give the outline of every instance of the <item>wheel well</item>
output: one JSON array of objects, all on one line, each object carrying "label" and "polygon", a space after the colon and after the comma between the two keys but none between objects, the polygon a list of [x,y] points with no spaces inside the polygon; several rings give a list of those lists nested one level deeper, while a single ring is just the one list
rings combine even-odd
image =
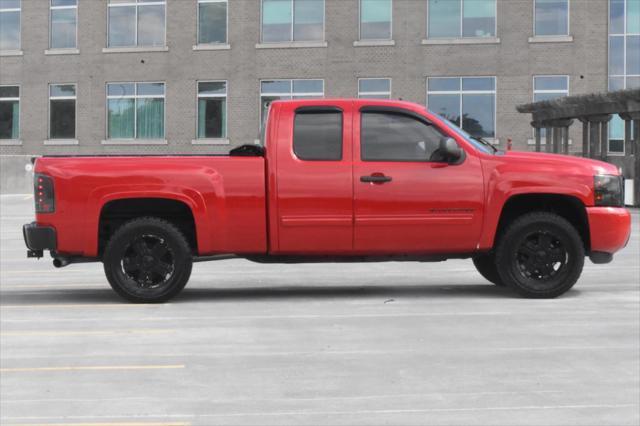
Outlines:
[{"label": "wheel well", "polygon": [[578,199],[572,196],[559,195],[553,194],[525,194],[511,197],[504,205],[499,222],[495,240],[496,243],[501,235],[510,223],[522,215],[536,211],[542,211],[554,213],[562,217],[571,223],[576,229],[582,238],[586,252],[590,252],[590,234],[586,209],[583,203]]},{"label": "wheel well", "polygon": [[99,227],[98,252],[100,257],[111,236],[122,224],[139,217],[156,217],[168,221],[177,227],[185,236],[193,252],[197,254],[197,244],[195,222],[192,212],[188,205],[176,200],[156,198],[137,198],[133,199],[123,199],[111,201],[103,206],[100,216]]}]

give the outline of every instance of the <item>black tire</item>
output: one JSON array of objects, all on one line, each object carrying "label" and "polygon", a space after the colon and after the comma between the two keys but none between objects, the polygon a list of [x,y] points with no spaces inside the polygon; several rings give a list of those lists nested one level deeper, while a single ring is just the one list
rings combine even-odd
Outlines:
[{"label": "black tire", "polygon": [[577,231],[567,220],[553,213],[537,212],[522,216],[510,224],[498,242],[496,253],[496,263],[498,272],[503,282],[525,297],[532,298],[554,298],[571,289],[580,276],[584,265],[585,251],[583,243]]},{"label": "black tire", "polygon": [[144,217],[129,221],[116,230],[105,247],[103,259],[105,274],[112,288],[123,298],[136,303],[161,303],[169,300],[178,294],[185,286],[190,276],[192,268],[192,258],[190,246],[181,231],[170,223],[161,219],[149,217]]},{"label": "black tire", "polygon": [[500,276],[498,272],[495,260],[495,256],[492,254],[482,254],[472,258],[473,263],[479,273],[487,280],[497,286],[504,287],[505,285]]}]

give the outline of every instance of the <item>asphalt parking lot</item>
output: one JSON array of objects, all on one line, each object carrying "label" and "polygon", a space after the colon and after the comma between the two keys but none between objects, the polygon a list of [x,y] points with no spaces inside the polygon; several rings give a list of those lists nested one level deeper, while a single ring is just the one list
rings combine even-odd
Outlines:
[{"label": "asphalt parking lot", "polygon": [[23,196],[0,196],[0,424],[5,425],[124,425],[313,424],[636,425],[640,423],[640,217],[635,210],[632,240],[610,265],[596,266],[588,262],[581,280],[571,292],[556,300],[525,300],[485,282],[468,261],[452,261],[436,264],[403,263],[300,265],[260,265],[238,260],[196,264],[190,283],[180,297],[166,305],[131,305],[120,300],[107,285],[100,264],[79,264],[56,270],[49,259],[26,260],[20,225],[32,220],[32,198]]}]

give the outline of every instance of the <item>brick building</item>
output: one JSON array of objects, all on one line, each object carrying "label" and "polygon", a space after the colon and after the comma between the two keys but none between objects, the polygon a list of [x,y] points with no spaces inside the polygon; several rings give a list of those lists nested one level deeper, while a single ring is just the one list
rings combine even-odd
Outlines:
[{"label": "brick building", "polygon": [[[256,140],[264,107],[272,99],[295,97],[389,97],[418,102],[462,125],[466,130],[504,146],[508,137],[513,139],[514,149],[532,149],[533,138],[528,116],[517,113],[514,106],[538,99],[640,86],[640,0],[0,0],[0,155],[43,154],[172,153],[217,153]],[[610,155],[625,155],[618,123],[611,124]],[[574,124],[572,151],[580,151],[581,127]]]}]

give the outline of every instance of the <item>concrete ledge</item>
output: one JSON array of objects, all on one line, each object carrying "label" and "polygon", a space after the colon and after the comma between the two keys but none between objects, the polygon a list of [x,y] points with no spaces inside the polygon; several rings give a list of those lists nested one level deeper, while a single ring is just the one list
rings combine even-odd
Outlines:
[{"label": "concrete ledge", "polygon": [[396,44],[394,40],[357,40],[359,41],[354,41],[353,46],[356,47],[368,47],[389,46],[395,46]]},{"label": "concrete ledge", "polygon": [[222,138],[218,139],[217,138],[215,139],[195,139],[191,141],[192,146],[193,145],[229,145],[230,143],[229,139]]},{"label": "concrete ledge", "polygon": [[0,139],[0,146],[18,146],[22,145],[22,141],[18,139]]},{"label": "concrete ledge", "polygon": [[328,47],[328,43],[325,41],[321,42],[288,42],[266,43],[259,43],[255,45],[255,49],[276,49],[299,48],[324,48]]},{"label": "concrete ledge", "polygon": [[[527,142],[528,145],[535,145],[535,139],[528,139]],[[544,140],[545,139],[541,140],[541,146],[545,146],[546,145],[546,141]],[[572,145],[573,143],[572,139],[569,139],[569,145]]]},{"label": "concrete ledge", "polygon": [[76,55],[80,54],[80,50],[76,48],[77,49],[48,49],[44,51],[45,56],[46,55]]},{"label": "concrete ledge", "polygon": [[563,35],[561,36],[539,36],[529,37],[528,40],[529,43],[558,43],[573,42],[573,36],[569,35]]},{"label": "concrete ledge", "polygon": [[494,37],[478,37],[476,38],[443,38],[423,39],[421,42],[422,45],[462,45],[469,44],[473,45],[478,44],[498,44],[501,42],[500,38]]},{"label": "concrete ledge", "polygon": [[198,51],[207,51],[226,50],[230,50],[232,45],[228,44],[200,44],[198,45],[194,45],[191,50]]},{"label": "concrete ledge", "polygon": [[74,139],[52,139],[50,140],[46,140],[42,143],[45,145],[54,146],[72,146],[79,145],[79,141]]},{"label": "concrete ledge", "polygon": [[113,47],[103,48],[102,51],[104,53],[133,53],[156,52],[165,52],[169,51],[168,46],[163,46],[159,47]]},{"label": "concrete ledge", "polygon": [[0,50],[0,57],[20,56],[24,56],[22,55],[24,54],[22,50]]},{"label": "concrete ledge", "polygon": [[112,139],[108,140],[102,140],[101,143],[103,145],[131,146],[156,145],[166,145],[168,144],[167,140],[153,139]]}]

